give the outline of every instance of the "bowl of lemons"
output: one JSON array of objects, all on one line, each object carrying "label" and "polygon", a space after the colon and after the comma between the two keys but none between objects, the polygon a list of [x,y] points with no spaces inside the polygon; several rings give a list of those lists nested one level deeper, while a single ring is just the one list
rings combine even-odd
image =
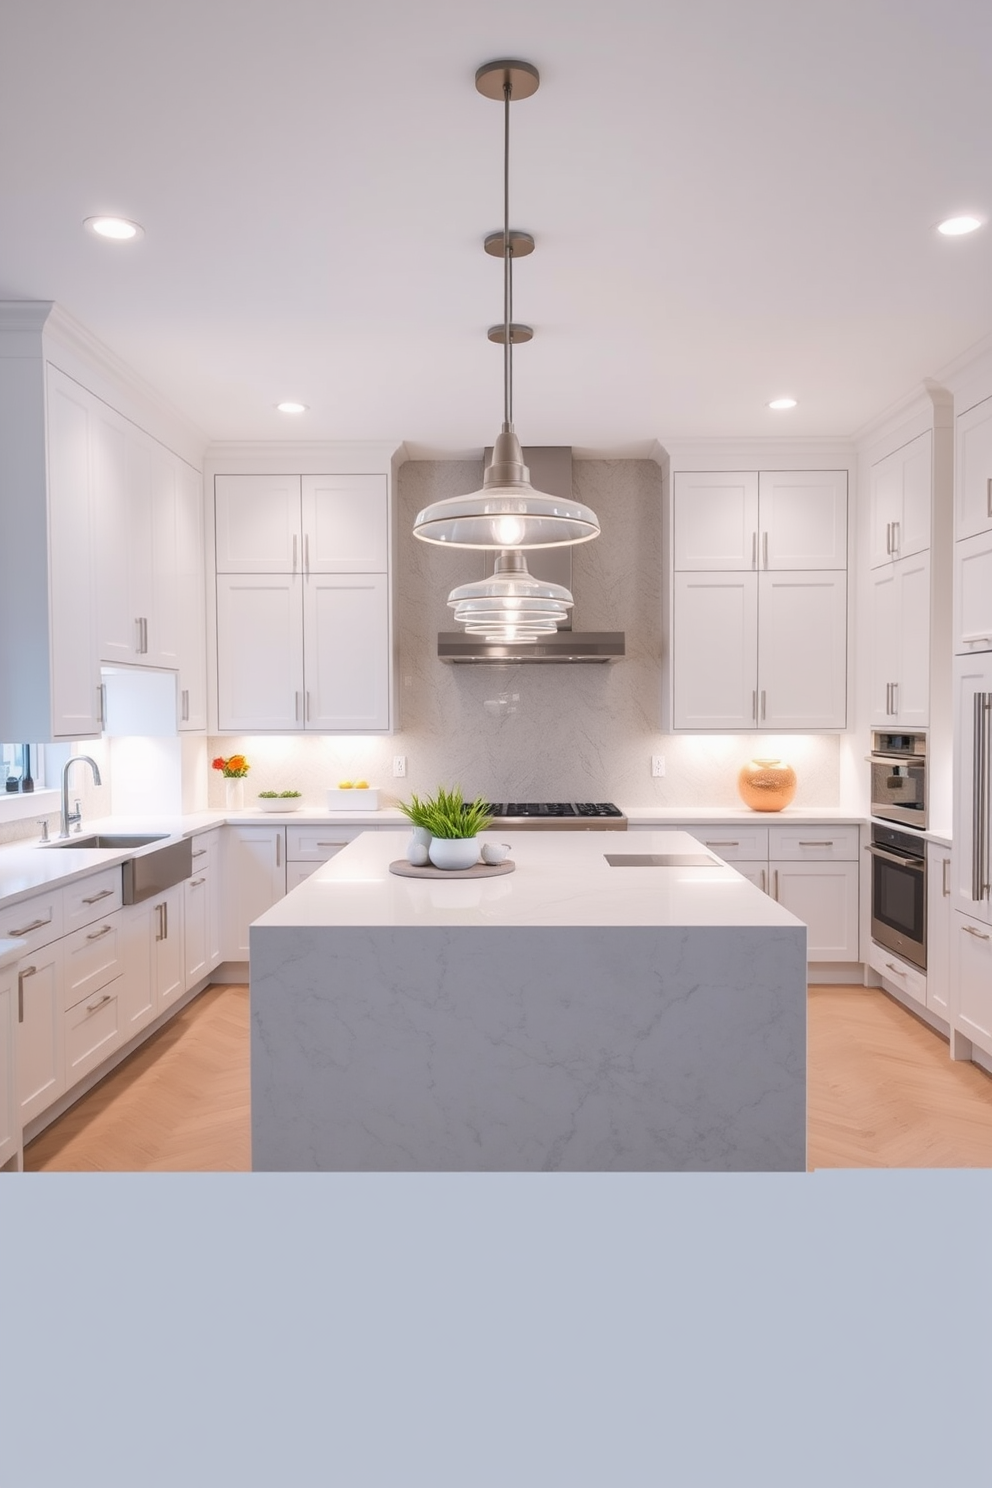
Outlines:
[{"label": "bowl of lemons", "polygon": [[327,790],[328,811],[377,811],[379,807],[379,789],[370,786],[367,780],[360,778],[354,780],[346,779],[339,781],[337,787]]}]

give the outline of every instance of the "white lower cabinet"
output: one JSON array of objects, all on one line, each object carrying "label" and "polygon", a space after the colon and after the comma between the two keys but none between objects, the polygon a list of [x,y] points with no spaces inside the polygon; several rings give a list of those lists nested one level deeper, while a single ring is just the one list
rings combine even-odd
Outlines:
[{"label": "white lower cabinet", "polygon": [[249,952],[249,925],[286,893],[286,827],[273,827],[230,825],[226,829],[223,855],[226,917],[224,960],[247,961]]},{"label": "white lower cabinet", "polygon": [[816,962],[849,962],[859,960],[859,865],[855,862],[800,862],[771,860],[769,864],[772,896],[807,926],[807,959]]},{"label": "white lower cabinet", "polygon": [[208,975],[219,963],[222,957],[219,867],[220,832],[214,831],[195,837],[192,848],[194,872],[184,885],[185,986],[187,990]]},{"label": "white lower cabinet", "polygon": [[127,906],[123,912],[125,969],[122,993],[123,1019],[123,1042],[129,1041],[186,991],[183,925],[184,885],[180,884],[137,905]]},{"label": "white lower cabinet", "polygon": [[975,920],[955,910],[952,915],[950,956],[951,976],[950,1020],[952,1027],[988,1054],[992,1056],[992,933],[985,922]]},{"label": "white lower cabinet", "polygon": [[927,940],[926,1007],[945,1020],[950,1021],[950,1005],[951,869],[951,849],[936,843],[927,843]]},{"label": "white lower cabinet", "polygon": [[18,968],[18,988],[17,1053],[19,1118],[22,1126],[53,1103],[65,1090],[65,1071],[62,943],[57,941],[34,951],[20,962]]},{"label": "white lower cabinet", "polygon": [[184,884],[177,884],[151,900],[152,956],[152,969],[158,1013],[162,1012],[186,991],[183,922]]},{"label": "white lower cabinet", "polygon": [[12,964],[0,970],[0,1169],[17,1158],[20,1150],[20,1126],[18,1117],[16,1047],[17,993],[17,968]]},{"label": "white lower cabinet", "polygon": [[378,829],[362,826],[295,826],[286,828],[286,893],[308,879],[321,864],[328,861],[363,832]]}]

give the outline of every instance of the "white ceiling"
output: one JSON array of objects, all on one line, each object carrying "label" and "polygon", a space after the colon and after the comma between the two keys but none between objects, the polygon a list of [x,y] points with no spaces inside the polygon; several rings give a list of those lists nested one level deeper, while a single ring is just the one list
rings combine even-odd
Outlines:
[{"label": "white ceiling", "polygon": [[[941,239],[933,226],[955,210],[992,214],[992,4],[980,0],[688,0],[511,0],[483,5],[474,0],[195,0],[2,0],[0,14],[0,298],[56,299],[214,439],[397,439],[417,454],[477,451],[497,433],[502,410],[501,357],[484,330],[502,317],[500,262],[482,253],[483,234],[502,225],[502,111],[474,90],[475,67],[500,56],[522,56],[541,69],[541,90],[511,110],[511,220],[539,243],[515,273],[515,316],[536,326],[535,340],[515,353],[515,420],[524,444],[571,444],[584,452],[645,453],[656,438],[779,434],[845,436],[992,331],[992,225],[966,239]],[[105,211],[139,220],[146,236],[131,247],[102,243],[81,230],[82,218]],[[801,399],[793,414],[770,414],[764,403],[783,391]],[[289,420],[272,406],[290,396],[311,405],[304,419]]]}]

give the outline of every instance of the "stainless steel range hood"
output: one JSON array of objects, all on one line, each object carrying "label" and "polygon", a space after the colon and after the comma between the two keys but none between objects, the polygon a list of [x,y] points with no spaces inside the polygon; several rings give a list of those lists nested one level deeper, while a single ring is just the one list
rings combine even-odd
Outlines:
[{"label": "stainless steel range hood", "polygon": [[[489,642],[461,631],[440,632],[438,638],[438,658],[450,664],[565,663],[605,663],[625,656],[625,637],[623,632],[581,631],[563,626],[538,642],[513,645]],[[534,487],[554,495],[572,497],[572,453],[570,447],[526,447],[523,452]],[[535,577],[563,585],[571,591],[576,601],[572,614],[572,619],[581,606],[581,596],[575,597],[572,585],[572,547],[526,550],[528,569]],[[486,573],[492,573],[496,553],[486,552]],[[484,458],[487,466],[492,456],[492,449],[487,447]]]}]

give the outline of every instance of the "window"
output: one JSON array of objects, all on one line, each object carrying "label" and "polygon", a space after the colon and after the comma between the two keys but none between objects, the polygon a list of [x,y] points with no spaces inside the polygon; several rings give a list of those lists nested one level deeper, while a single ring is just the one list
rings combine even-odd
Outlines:
[{"label": "window", "polygon": [[0,746],[0,791],[8,795],[22,792],[22,787],[25,777],[31,781],[35,790],[43,788],[45,784],[44,759],[44,748],[37,744],[17,744],[5,743]]}]

